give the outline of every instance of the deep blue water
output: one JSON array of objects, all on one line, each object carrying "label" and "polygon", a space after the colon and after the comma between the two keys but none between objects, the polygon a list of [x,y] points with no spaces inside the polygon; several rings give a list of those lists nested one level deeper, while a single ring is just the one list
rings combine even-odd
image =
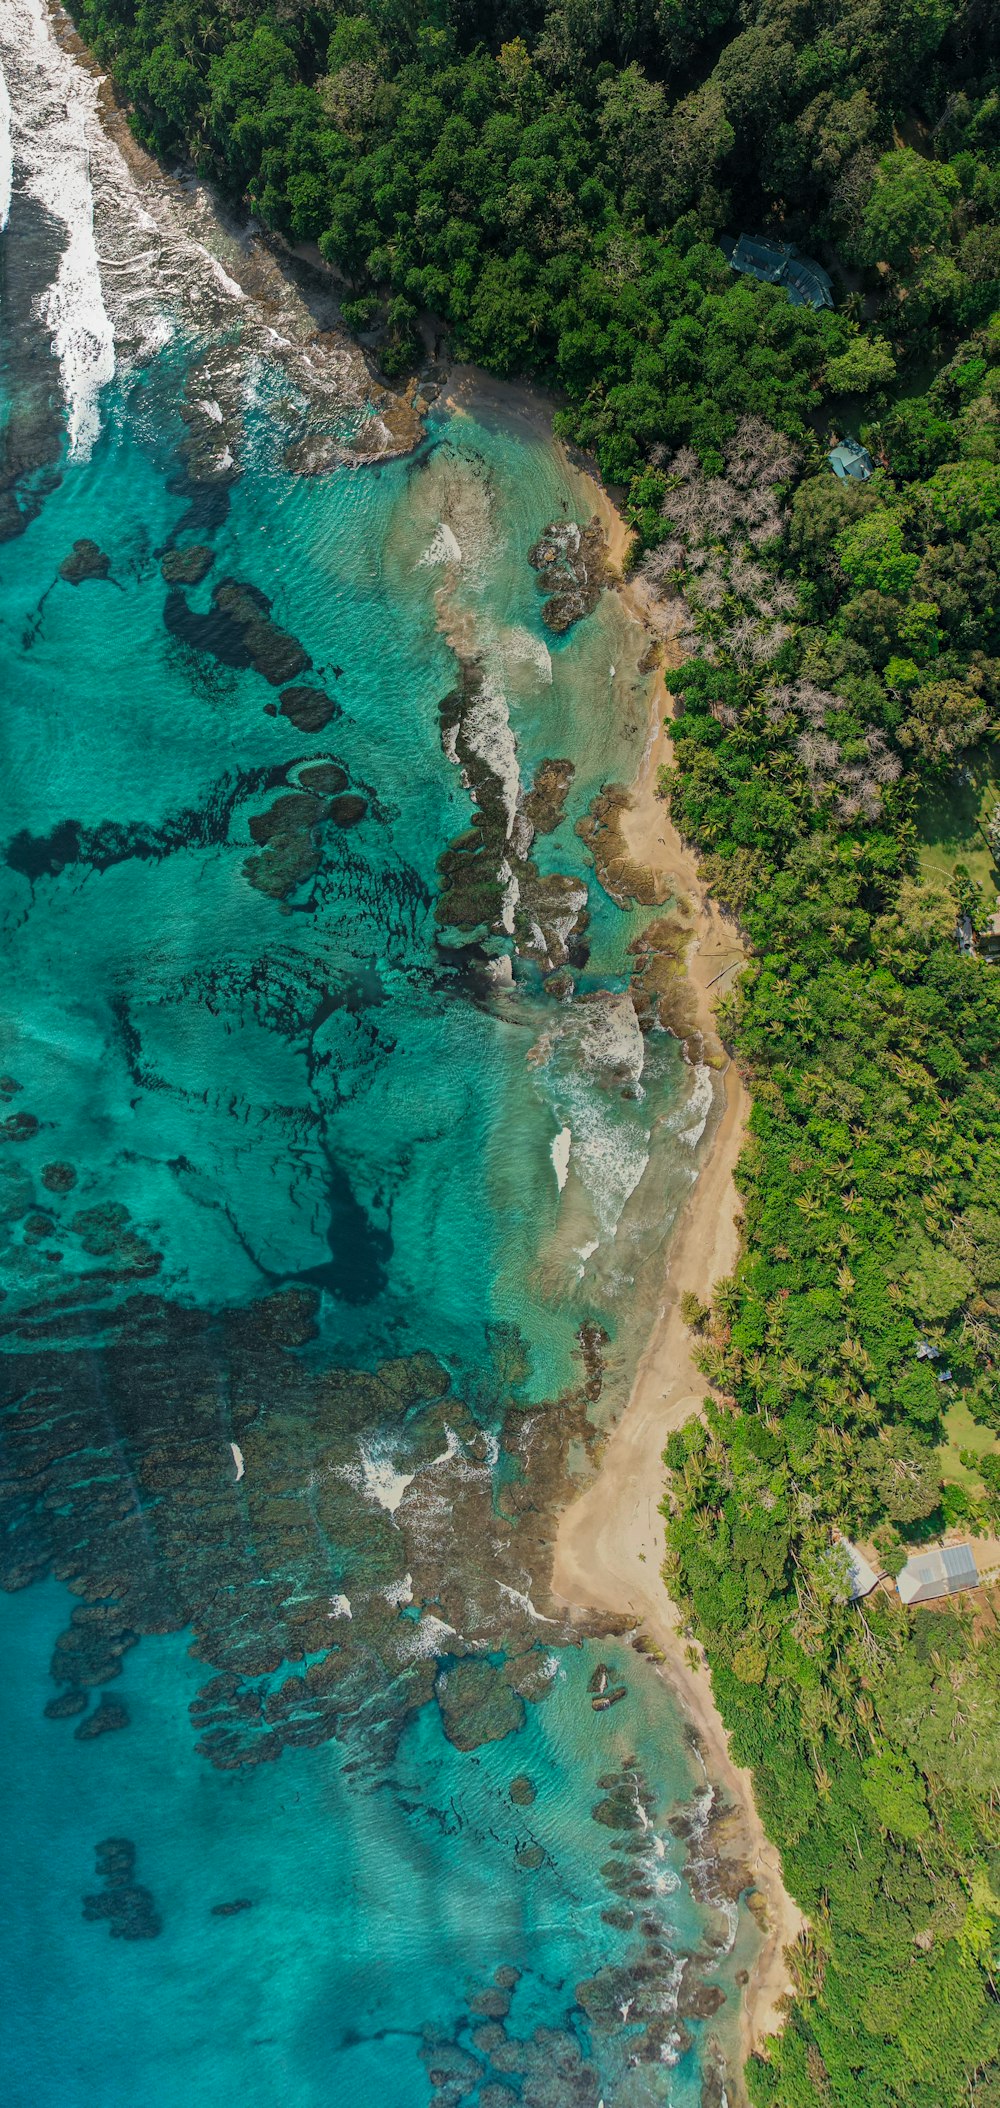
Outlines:
[{"label": "deep blue water", "polygon": [[[204,2108],[218,2100],[375,2108],[623,2108],[699,2101],[708,2039],[731,2019],[736,1953],[719,1956],[720,1915],[694,1903],[667,1815],[702,1785],[675,1709],[649,1664],[614,1641],[577,1643],[547,1595],[548,1517],[594,1421],[623,1398],[712,1092],[663,1031],[642,1036],[627,997],[630,942],[645,919],[609,899],[573,826],[604,782],[634,773],[647,725],[643,640],[610,594],[562,640],[546,632],[528,552],[549,521],[588,517],[589,485],[528,422],[437,409],[415,458],[306,478],[283,466],[286,381],[232,330],[240,447],[231,472],[206,480],[180,452],[206,340],[182,329],[156,357],[126,361],[92,404],[92,444],[24,442],[13,490],[24,530],[0,546],[5,970],[0,1195],[3,1370],[2,1800],[10,1869],[4,1912],[2,2099],[15,2108]],[[520,809],[543,759],[574,763],[564,819],[498,874],[506,906],[477,930],[441,921],[442,857],[501,794]],[[11,321],[31,270],[51,268],[15,158],[2,363],[8,433],[39,395]],[[237,658],[261,597],[311,662],[296,678],[336,703],[325,727],[303,731],[275,708],[286,688]],[[567,965],[531,933],[530,887],[554,872],[586,889],[587,924],[569,935]],[[718,2022],[674,2024],[680,1958],[728,1999]],[[442,731],[442,698],[470,680],[465,772]],[[167,586],[162,552],[200,546],[213,560],[200,584]],[[587,1685],[601,1661],[628,1696],[595,1714]],[[107,559],[75,585],[59,569],[83,538]],[[102,1887],[95,1847],[127,1839],[126,1869]],[[48,418],[65,419],[54,359],[47,388]]]}]

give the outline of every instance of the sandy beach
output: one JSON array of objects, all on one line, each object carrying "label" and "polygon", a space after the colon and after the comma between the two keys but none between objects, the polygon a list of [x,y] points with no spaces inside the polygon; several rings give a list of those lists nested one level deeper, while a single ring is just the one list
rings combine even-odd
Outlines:
[{"label": "sandy beach", "polygon": [[[701,1169],[671,1241],[662,1305],[638,1366],[628,1406],[608,1437],[597,1476],[583,1494],[563,1511],[557,1531],[552,1580],[555,1596],[572,1607],[633,1616],[665,1657],[661,1669],[696,1732],[709,1777],[734,1810],[733,1840],[765,1905],[764,1937],[742,2000],[743,2057],[782,2024],[782,2000],[792,1987],[784,1949],[796,1939],[805,1920],[783,1885],[778,1850],[767,1837],[754,1802],[751,1774],[734,1763],[703,1659],[691,1668],[691,1643],[679,1630],[679,1614],[660,1578],[666,1537],[659,1507],[664,1485],[663,1451],[668,1434],[700,1408],[707,1386],[693,1363],[691,1336],[680,1315],[680,1297],[690,1288],[705,1299],[715,1281],[733,1270],[740,1249],[739,1198],[732,1176],[745,1139],[749,1100],[734,1062],[722,1072],[722,1106],[704,1141]],[[685,967],[705,1044],[718,1046],[713,1015],[718,1001],[731,987],[743,956],[738,930],[723,917],[698,880],[696,859],[682,842],[657,791],[657,769],[671,758],[665,666],[671,660],[670,625],[661,608],[651,608],[640,583],[619,588],[636,619],[664,640],[663,662],[655,684],[649,736],[622,829],[630,855],[664,881],[664,894],[682,894],[690,904],[692,929]],[[595,485],[595,507],[605,525],[612,567],[622,571],[630,533],[607,493]]]},{"label": "sandy beach", "polygon": [[[691,1667],[692,1642],[679,1629],[679,1613],[660,1578],[666,1538],[659,1508],[665,1481],[662,1454],[668,1434],[701,1408],[706,1386],[692,1359],[692,1338],[680,1315],[680,1297],[689,1288],[705,1299],[715,1281],[733,1271],[740,1247],[739,1200],[733,1175],[745,1138],[749,1101],[736,1065],[726,1058],[715,1027],[715,1007],[729,990],[745,956],[738,930],[719,910],[698,878],[696,856],[683,844],[657,791],[658,769],[671,761],[669,669],[679,663],[674,610],[626,574],[631,529],[595,474],[591,500],[605,532],[610,582],[660,651],[642,762],[620,825],[628,858],[653,876],[656,900],[683,899],[690,933],[684,967],[705,1052],[720,1076],[719,1107],[705,1137],[699,1174],[671,1239],[662,1302],[637,1369],[628,1405],[607,1437],[597,1476],[558,1519],[551,1586],[555,1597],[581,1614],[592,1611],[632,1618],[664,1656],[659,1668],[694,1731],[708,1776],[728,1804],[727,1850],[740,1856],[763,1903],[763,1938],[741,2004],[741,2050],[744,2058],[783,2022],[782,2000],[793,1987],[785,1953],[806,1922],[783,1884],[779,1854],[766,1835],[754,1801],[751,1774],[734,1763],[703,1658]],[[491,416],[551,439],[554,398],[526,383],[504,383],[473,367],[456,365],[449,373],[445,394],[449,405],[488,421]],[[567,467],[577,477],[585,465],[567,453]]]}]

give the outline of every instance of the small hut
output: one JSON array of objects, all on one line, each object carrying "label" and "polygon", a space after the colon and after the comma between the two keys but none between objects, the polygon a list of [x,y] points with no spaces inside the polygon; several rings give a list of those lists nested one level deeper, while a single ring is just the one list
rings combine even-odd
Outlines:
[{"label": "small hut", "polygon": [[879,1575],[856,1545],[838,1532],[835,1538],[840,1550],[846,1555],[848,1566],[849,1601],[857,1601],[871,1593],[878,1583]]},{"label": "small hut", "polygon": [[827,457],[834,473],[841,480],[867,481],[873,473],[874,464],[868,451],[856,441],[848,438],[837,443],[829,452]]},{"label": "small hut", "polygon": [[937,1600],[980,1585],[980,1578],[972,1550],[967,1543],[936,1548],[910,1558],[897,1577],[897,1588],[902,1601],[908,1605],[918,1605]]}]

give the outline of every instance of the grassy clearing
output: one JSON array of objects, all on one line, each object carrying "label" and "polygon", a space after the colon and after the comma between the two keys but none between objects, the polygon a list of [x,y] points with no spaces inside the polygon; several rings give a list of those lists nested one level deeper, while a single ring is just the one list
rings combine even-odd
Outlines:
[{"label": "grassy clearing", "polygon": [[937,1451],[943,1480],[960,1485],[977,1498],[986,1491],[979,1474],[961,1462],[961,1451],[972,1452],[978,1457],[996,1452],[998,1444],[992,1430],[974,1421],[965,1402],[959,1400],[949,1410],[944,1421],[947,1438]]},{"label": "grassy clearing", "polygon": [[918,807],[921,870],[926,877],[950,879],[957,863],[966,864],[974,881],[991,892],[1000,887],[1000,873],[982,832],[1000,798],[1000,749],[991,744],[968,756],[946,784],[926,794]]}]

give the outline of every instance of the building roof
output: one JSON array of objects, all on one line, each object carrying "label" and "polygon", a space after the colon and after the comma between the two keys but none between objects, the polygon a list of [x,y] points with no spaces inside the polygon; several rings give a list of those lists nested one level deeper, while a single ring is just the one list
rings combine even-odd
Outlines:
[{"label": "building roof", "polygon": [[833,306],[832,281],[822,266],[813,259],[801,256],[796,246],[772,238],[741,235],[736,242],[726,241],[721,245],[733,269],[763,282],[783,285],[794,305],[811,305],[816,309]]},{"label": "building roof", "polygon": [[938,1547],[909,1559],[897,1578],[898,1593],[905,1603],[918,1603],[939,1598],[966,1588],[979,1586],[979,1574],[971,1547],[966,1544]]},{"label": "building roof", "polygon": [[879,1575],[860,1551],[853,1543],[841,1534],[837,1539],[840,1549],[846,1554],[849,1567],[849,1600],[855,1601],[869,1594],[877,1586]]},{"label": "building roof", "polygon": [[850,439],[842,441],[828,453],[828,459],[835,474],[842,480],[867,480],[872,475],[874,464],[868,451],[857,442]]}]

